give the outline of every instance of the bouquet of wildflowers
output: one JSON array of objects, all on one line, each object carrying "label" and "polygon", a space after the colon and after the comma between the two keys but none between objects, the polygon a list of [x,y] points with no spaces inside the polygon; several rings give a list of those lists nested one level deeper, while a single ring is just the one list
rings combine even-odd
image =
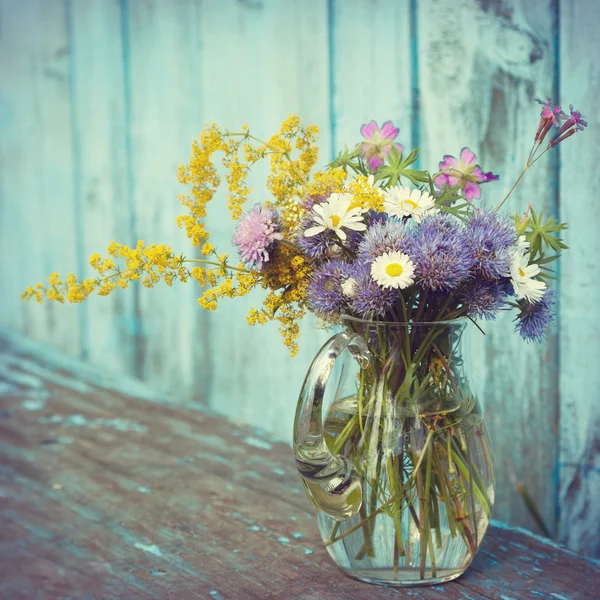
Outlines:
[{"label": "bouquet of wildflowers", "polygon": [[[249,310],[249,325],[278,320],[285,344],[296,353],[300,320],[308,309],[328,323],[345,314],[371,320],[444,320],[460,318],[493,319],[502,309],[516,310],[516,327],[526,340],[541,340],[553,316],[554,295],[546,281],[551,278],[548,266],[565,247],[557,234],[567,226],[552,218],[542,219],[530,205],[523,215],[507,216],[495,209],[475,205],[483,185],[499,177],[481,169],[473,152],[464,147],[457,158],[446,154],[435,173],[412,168],[418,157],[418,149],[405,154],[403,146],[395,141],[399,130],[388,120],[380,129],[374,121],[360,128],[364,140],[351,150],[345,150],[324,170],[310,174],[318,158],[316,125],[305,126],[295,115],[284,121],[280,131],[265,142],[255,137],[246,126],[237,134],[212,124],[205,127],[194,147],[189,165],[180,167],[179,182],[191,186],[190,194],[179,198],[188,211],[176,220],[203,258],[188,258],[165,245],[138,243],[133,247],[111,242],[106,259],[95,253],[89,261],[97,276],[80,280],[71,272],[63,281],[57,273],[23,292],[23,299],[81,302],[94,293],[104,296],[139,279],[145,287],[194,280],[204,289],[198,301],[204,309],[215,310],[221,298],[243,296],[259,285],[267,291],[262,307]],[[208,204],[222,181],[212,155],[223,153],[232,219],[238,222],[233,239],[241,261],[232,266],[229,255],[216,252],[204,223]],[[515,185],[542,155],[586,126],[581,114],[571,108],[570,117],[546,100],[538,128],[526,166]],[[271,171],[266,184],[273,198],[243,211],[249,193],[245,178],[253,165],[262,158],[270,161]],[[548,135],[553,126],[558,128],[552,137]]]},{"label": "bouquet of wildflowers", "polygon": [[[325,324],[343,323],[363,339],[372,358],[370,370],[361,371],[352,402],[334,412],[328,443],[333,452],[346,454],[363,483],[361,504],[340,513],[357,519],[342,526],[339,519],[327,525],[328,546],[361,532],[350,562],[377,561],[374,520],[386,515],[394,525],[394,569],[411,557],[401,514],[417,528],[417,560],[423,580],[426,569],[436,578],[436,554],[443,545],[444,528],[473,556],[488,520],[493,497],[473,459],[473,451],[489,459],[486,440],[473,448],[465,441],[463,425],[477,418],[477,409],[464,381],[461,359],[453,355],[455,332],[449,323],[495,319],[501,310],[513,311],[516,329],[526,341],[542,341],[553,318],[555,302],[550,265],[566,247],[559,235],[566,225],[536,212],[530,204],[524,213],[508,216],[499,210],[526,172],[548,151],[585,128],[586,122],[572,106],[569,116],[549,101],[538,101],[544,107],[525,168],[499,207],[486,207],[478,202],[484,185],[500,178],[482,169],[470,148],[463,148],[457,157],[446,154],[434,173],[415,168],[419,150],[408,152],[396,141],[399,131],[389,120],[380,127],[373,121],[361,127],[362,143],[342,151],[326,169],[312,172],[317,160],[317,128],[291,115],[272,138],[260,140],[245,126],[235,133],[214,124],[207,125],[193,146],[190,164],[180,167],[179,180],[190,188],[179,200],[187,210],[176,222],[199,251],[192,259],[164,245],[137,243],[134,247],[111,242],[106,258],[94,253],[89,262],[97,275],[82,280],[70,273],[63,281],[57,273],[22,293],[25,299],[80,302],[94,293],[106,295],[139,279],[145,287],[194,280],[202,289],[198,302],[204,309],[215,310],[222,298],[243,296],[259,286],[266,291],[262,307],[251,308],[247,318],[250,326],[277,320],[285,344],[295,354],[302,317],[310,310]],[[240,256],[236,262],[212,246],[205,222],[207,206],[222,181],[215,155],[220,154],[228,190],[228,205],[236,225],[232,240]],[[269,200],[243,209],[250,192],[245,179],[252,166],[263,159],[270,163]],[[307,489],[319,507],[322,494],[306,475]],[[301,472],[315,468],[308,447]],[[425,430],[420,448],[411,437]],[[339,505],[347,495],[343,489],[335,498]],[[400,446],[397,437],[410,436]]]}]

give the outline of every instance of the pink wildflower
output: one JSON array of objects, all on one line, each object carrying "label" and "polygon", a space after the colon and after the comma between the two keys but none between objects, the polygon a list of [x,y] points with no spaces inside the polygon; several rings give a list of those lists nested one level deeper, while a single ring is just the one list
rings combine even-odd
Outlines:
[{"label": "pink wildflower", "polygon": [[384,163],[385,158],[393,145],[399,152],[403,151],[403,146],[393,142],[399,133],[399,129],[395,127],[391,121],[386,121],[379,130],[376,121],[372,120],[368,124],[361,126],[361,133],[366,140],[361,145],[361,157],[367,161],[372,171],[374,171]]},{"label": "pink wildflower", "polygon": [[543,106],[537,131],[534,139],[541,144],[547,133],[553,125],[558,126],[560,125],[560,120],[566,118],[566,116],[559,106],[554,107],[551,102],[550,98],[548,98],[544,101],[536,97],[534,100]]},{"label": "pink wildflower", "polygon": [[466,200],[470,202],[474,198],[479,198],[481,194],[480,184],[490,181],[499,179],[499,176],[490,172],[484,173],[479,165],[476,164],[477,157],[469,148],[465,147],[461,150],[460,159],[450,155],[445,155],[443,161],[439,163],[440,173],[434,178],[434,182],[437,188],[441,189],[446,185],[450,187],[460,185],[463,191]]},{"label": "pink wildflower", "polygon": [[573,110],[573,106],[571,103],[570,108],[570,112],[571,116],[564,122],[550,142],[550,146],[553,147],[557,145],[578,131],[582,131],[587,126],[587,122],[583,119],[583,115],[579,111]]},{"label": "pink wildflower", "polygon": [[252,263],[258,268],[262,268],[264,262],[268,262],[270,257],[269,250],[276,240],[281,240],[284,236],[279,232],[280,226],[276,212],[265,206],[256,204],[252,210],[240,221],[232,242],[237,246],[240,256],[245,262]]}]

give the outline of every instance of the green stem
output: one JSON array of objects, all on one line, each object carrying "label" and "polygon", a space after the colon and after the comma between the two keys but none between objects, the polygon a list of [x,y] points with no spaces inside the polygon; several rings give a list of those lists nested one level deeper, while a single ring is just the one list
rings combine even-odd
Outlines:
[{"label": "green stem", "polygon": [[[475,482],[474,489],[475,494],[487,516],[489,517],[491,513],[491,503],[480,478],[476,471],[473,472]],[[460,455],[460,450],[458,449],[458,445],[455,440],[452,440],[452,447],[451,458],[449,457],[456,465],[465,481],[468,481],[469,477],[469,473],[468,468],[465,464]]]},{"label": "green stem", "polygon": [[342,448],[347,441],[349,437],[352,433],[357,421],[358,417],[357,415],[353,415],[340,434],[336,439],[332,449],[332,452],[335,454],[339,453]]},{"label": "green stem", "polygon": [[228,132],[223,135],[229,137],[240,136],[247,139],[251,139],[258,142],[276,153],[283,154],[288,160],[294,172],[304,185],[308,185],[308,180],[305,174],[299,171],[293,161],[289,152],[279,147],[264,141],[246,132]]},{"label": "green stem", "polygon": [[182,263],[196,263],[209,265],[222,268],[228,270],[246,273],[255,273],[255,271],[249,270],[244,268],[234,267],[220,263],[205,260],[197,259],[185,259]]},{"label": "green stem", "polygon": [[524,175],[526,171],[530,168],[530,164],[527,164],[509,191],[501,202],[496,208],[495,211],[498,212],[512,193]]},{"label": "green stem", "polygon": [[470,454],[467,447],[465,451],[466,452],[468,467],[468,474],[469,492],[470,506],[471,518],[473,525],[474,533],[476,544],[480,543],[479,542],[478,527],[478,521],[477,514],[475,508],[475,497],[474,490],[475,488],[473,478],[473,467],[471,459]]},{"label": "green stem", "polygon": [[438,487],[444,503],[446,507],[446,513],[451,534],[454,539],[456,536],[456,523],[454,517],[453,511],[442,474],[443,468],[435,443],[433,446],[433,457],[438,475]]},{"label": "green stem", "polygon": [[351,533],[363,527],[364,523],[368,522],[375,518],[379,514],[383,512],[388,509],[391,503],[391,500],[388,500],[363,520],[354,526],[345,531],[344,533],[337,537],[333,537],[333,532],[329,541],[324,543],[326,547],[327,547],[339,541],[344,538]]},{"label": "green stem", "polygon": [[420,559],[419,561],[420,575],[421,580],[425,578],[425,569],[427,553],[427,539],[426,532],[428,521],[425,512],[425,504],[423,494],[423,486],[420,470],[417,474],[417,492],[419,500],[419,511],[420,521],[419,534],[420,546],[419,544],[420,552]]}]

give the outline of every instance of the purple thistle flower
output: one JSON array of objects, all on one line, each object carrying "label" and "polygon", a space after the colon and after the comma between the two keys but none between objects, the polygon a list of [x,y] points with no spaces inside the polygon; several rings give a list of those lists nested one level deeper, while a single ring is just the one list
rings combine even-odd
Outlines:
[{"label": "purple thistle flower", "polygon": [[516,318],[516,329],[525,340],[529,342],[534,341],[540,342],[544,340],[548,327],[554,319],[555,314],[554,307],[556,302],[554,289],[548,288],[539,302],[534,303],[530,303],[524,300],[519,302],[521,312]]},{"label": "purple thistle flower", "polygon": [[480,209],[475,212],[466,223],[466,238],[469,254],[473,262],[472,271],[474,275],[490,280],[497,279],[503,276],[508,272],[510,261],[510,250],[516,242],[517,234],[514,226],[508,218],[496,212]]},{"label": "purple thistle flower", "polygon": [[349,264],[339,260],[332,260],[324,263],[314,271],[308,289],[308,302],[311,309],[318,315],[326,318],[339,315],[342,310],[348,308],[349,304],[349,299],[343,292],[342,285],[350,276],[351,269]]},{"label": "purple thistle flower", "polygon": [[466,241],[466,235],[463,227],[447,214],[442,213],[425,217],[416,232],[414,241],[408,249],[407,253],[415,264],[416,281],[425,289],[447,291],[455,288],[469,276],[473,263]]},{"label": "purple thistle flower", "polygon": [[509,279],[503,279],[494,281],[490,281],[482,279],[477,279],[467,284],[464,290],[459,297],[468,310],[468,314],[474,317],[490,320],[495,319],[498,312],[505,303],[506,299],[513,294],[512,286]]},{"label": "purple thistle flower", "polygon": [[361,144],[361,156],[369,165],[372,171],[376,171],[384,162],[385,158],[393,145],[399,152],[403,152],[403,146],[393,142],[399,133],[399,129],[395,127],[391,121],[385,122],[380,129],[375,121],[373,120],[367,124],[362,126],[360,131],[366,141]]},{"label": "purple thistle flower", "polygon": [[389,218],[386,220],[376,220],[374,224],[370,225],[358,247],[358,262],[362,264],[370,264],[380,256],[385,253],[394,252],[402,252],[407,253],[412,241],[412,236],[407,230],[406,226],[401,220],[394,218]]},{"label": "purple thistle flower", "polygon": [[368,226],[368,228],[378,223],[383,223],[387,222],[389,218],[388,214],[384,212],[380,212],[372,209],[369,209],[364,215],[364,219]]},{"label": "purple thistle flower", "polygon": [[352,309],[359,317],[367,319],[372,319],[376,317],[382,317],[393,307],[398,296],[398,292],[392,288],[383,288],[372,278],[370,265],[354,265],[351,276],[355,281],[352,298],[350,300]]},{"label": "purple thistle flower", "polygon": [[[298,228],[298,233],[295,237],[295,243],[310,259],[321,259],[334,256],[341,253],[343,251],[338,244],[342,242],[337,236],[334,230],[327,229],[313,236],[308,237],[303,234],[304,231],[316,224],[311,216],[307,216],[302,219]],[[351,251],[355,251],[362,239],[362,235],[359,231],[348,230],[346,239],[342,244]]]},{"label": "purple thistle flower", "polygon": [[484,173],[479,165],[476,164],[477,157],[468,147],[464,147],[461,151],[459,159],[451,155],[445,155],[442,162],[439,163],[439,167],[440,173],[434,178],[434,182],[437,188],[442,190],[444,186],[452,187],[460,185],[463,191],[466,200],[471,202],[473,198],[478,199],[481,195],[481,189],[479,184],[499,179],[499,175],[495,175],[491,172]]},{"label": "purple thistle flower", "polygon": [[326,257],[331,255],[339,250],[339,246],[336,245],[336,235],[334,231],[330,229],[326,229],[315,236],[307,237],[303,235],[303,232],[314,225],[314,220],[310,217],[305,217],[301,222],[298,229],[300,233],[296,237],[295,242],[300,249],[311,259],[316,259]]},{"label": "purple thistle flower", "polygon": [[283,235],[280,231],[280,225],[277,213],[267,206],[256,204],[250,212],[240,221],[233,239],[233,244],[237,247],[242,260],[261,269],[264,262],[268,262],[270,257],[269,251],[275,242],[282,239]]}]

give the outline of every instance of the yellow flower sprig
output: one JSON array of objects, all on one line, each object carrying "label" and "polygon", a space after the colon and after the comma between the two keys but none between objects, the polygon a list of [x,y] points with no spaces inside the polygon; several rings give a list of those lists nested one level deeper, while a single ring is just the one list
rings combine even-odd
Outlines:
[{"label": "yellow flower sprig", "polygon": [[[268,292],[261,309],[251,309],[247,320],[252,325],[274,320],[279,322],[284,342],[293,354],[297,353],[298,322],[306,312],[306,290],[311,269],[291,241],[295,229],[305,210],[301,203],[306,197],[310,186],[309,175],[318,158],[317,137],[319,127],[312,125],[304,126],[297,116],[291,115],[282,125],[279,132],[265,141],[251,135],[247,125],[237,134],[209,123],[192,145],[192,155],[188,164],[178,169],[178,181],[190,187],[188,194],[178,197],[188,212],[176,218],[178,226],[184,229],[193,246],[201,247],[203,259],[186,259],[183,254],[176,255],[169,246],[156,244],[146,246],[143,240],[131,247],[113,242],[108,246],[108,258],[93,253],[89,262],[96,273],[94,277],[80,280],[70,272],[63,281],[57,272],[51,274],[46,285],[40,283],[26,289],[21,296],[25,300],[50,301],[80,303],[94,293],[105,296],[117,288],[127,288],[132,281],[139,281],[149,289],[162,281],[171,287],[175,281],[185,282],[195,280],[205,289],[197,301],[204,309],[215,310],[221,298],[244,296],[259,284]],[[284,235],[271,261],[260,271],[228,265],[228,254],[219,254],[209,241],[210,234],[205,225],[208,204],[221,184],[221,177],[212,156],[222,152],[221,163],[226,170],[228,204],[233,220],[239,220],[250,192],[246,181],[248,172],[257,161],[269,158],[271,171],[266,182],[275,206],[281,214]],[[343,181],[342,176],[337,172],[333,179]]]},{"label": "yellow flower sprig", "polygon": [[284,344],[288,347],[292,356],[296,354],[298,350],[297,340],[300,335],[299,321],[305,316],[307,308],[306,301],[306,293],[312,268],[298,251],[291,247],[281,245],[274,253],[273,260],[266,264],[260,283],[264,289],[270,290],[266,297],[260,310],[253,308],[249,312],[247,320],[250,325],[262,324],[276,320],[279,324],[279,330],[282,336]]},{"label": "yellow flower sprig", "polygon": [[[144,286],[150,288],[162,281],[171,287],[176,280],[186,282],[190,279],[198,281],[202,287],[209,287],[198,301],[205,309],[216,309],[216,300],[221,297],[233,297],[245,295],[255,287],[260,277],[259,273],[245,268],[241,265],[234,267],[227,264],[228,258],[227,254],[217,255],[210,243],[204,244],[203,251],[205,255],[215,254],[216,261],[197,259],[187,259],[182,255],[175,255],[169,246],[152,244],[146,247],[141,239],[134,248],[112,242],[108,248],[109,258],[102,258],[100,254],[92,254],[89,263],[97,273],[98,277],[79,280],[70,272],[65,281],[61,280],[58,273],[52,273],[48,279],[48,287],[41,283],[26,289],[22,295],[22,299],[27,300],[34,298],[41,304],[45,299],[51,301],[77,303],[83,302],[94,292],[102,296],[108,295],[116,288],[127,288],[132,281],[141,281]],[[116,263],[120,258],[125,262],[123,268]],[[194,263],[201,265],[189,268],[188,264]],[[234,274],[238,285],[234,285]]]}]

